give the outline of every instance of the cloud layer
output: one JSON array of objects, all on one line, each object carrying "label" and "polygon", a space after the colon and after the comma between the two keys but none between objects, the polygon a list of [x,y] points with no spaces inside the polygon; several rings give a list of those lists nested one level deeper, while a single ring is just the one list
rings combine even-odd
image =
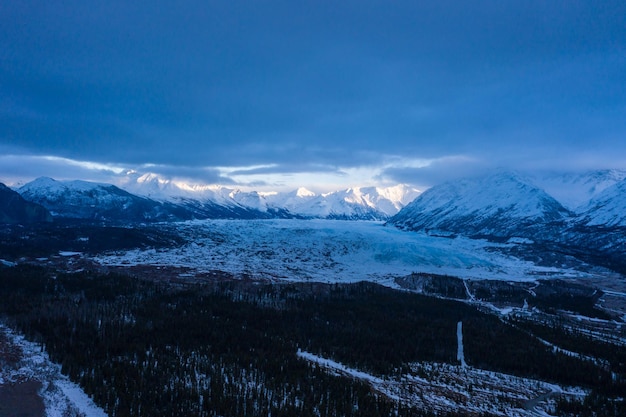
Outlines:
[{"label": "cloud layer", "polygon": [[[125,168],[150,167],[166,175],[195,178],[199,181],[278,184],[322,174],[347,183],[352,173],[360,172],[352,181],[400,181],[423,185],[485,166],[585,169],[596,167],[626,167],[626,26],[624,1],[522,2],[481,1],[465,4],[454,1],[412,2],[357,1],[337,2],[302,1],[220,2],[192,1],[180,5],[162,1],[67,1],[61,5],[28,0],[0,5],[0,153],[26,158],[49,156]],[[63,173],[61,159],[51,166],[2,165],[0,178],[43,172],[52,175],[72,173],[71,163]],[[426,166],[388,165],[393,160],[430,161]]]}]

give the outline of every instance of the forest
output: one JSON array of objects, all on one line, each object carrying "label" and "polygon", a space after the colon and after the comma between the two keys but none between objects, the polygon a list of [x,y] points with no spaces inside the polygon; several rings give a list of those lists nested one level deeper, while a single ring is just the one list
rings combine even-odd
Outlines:
[{"label": "forest", "polygon": [[[589,337],[546,324],[504,320],[461,301],[438,298],[383,287],[376,284],[267,283],[248,280],[229,280],[183,285],[122,275],[89,272],[63,273],[39,266],[0,267],[0,319],[44,347],[54,361],[111,416],[387,416],[428,416],[432,413],[390,400],[361,381],[331,374],[296,357],[299,349],[340,362],[383,378],[409,371],[411,363],[424,361],[457,364],[456,325],[463,321],[465,359],[470,366],[572,386],[588,387],[592,393],[584,401],[558,400],[558,415],[626,415],[623,395],[626,391],[626,348],[595,341]],[[559,352],[539,341],[535,335],[600,359],[593,362]]]}]

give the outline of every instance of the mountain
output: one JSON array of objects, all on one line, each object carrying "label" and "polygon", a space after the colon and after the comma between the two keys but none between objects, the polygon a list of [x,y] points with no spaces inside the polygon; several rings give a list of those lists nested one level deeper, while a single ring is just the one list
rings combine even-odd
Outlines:
[{"label": "mountain", "polygon": [[590,201],[580,215],[580,222],[588,226],[619,227],[626,227],[626,178],[614,185],[605,189]]},{"label": "mountain", "polygon": [[300,188],[294,191],[286,193],[277,193],[266,196],[267,206],[276,208],[281,207],[294,214],[304,217],[336,219],[352,219],[375,220],[387,219],[396,213],[418,195],[420,192],[403,184],[388,188],[372,187],[359,187],[322,194],[316,194],[304,188]]},{"label": "mountain", "polygon": [[569,248],[574,248],[578,250],[578,257],[585,259],[590,262],[602,265],[626,275],[626,178],[612,186],[607,188],[591,200],[566,230],[557,238]]},{"label": "mountain", "polygon": [[190,217],[186,212],[175,207],[168,207],[158,202],[133,195],[113,185],[88,182],[84,181],[58,181],[44,176],[20,187],[18,191],[25,200],[40,204],[50,211],[52,215],[60,217],[99,220],[132,221],[152,221],[177,219]]},{"label": "mountain", "polygon": [[4,184],[0,183],[0,223],[19,224],[43,222],[52,222],[52,217],[49,211],[41,205],[27,201],[18,193],[5,186]]},{"label": "mountain", "polygon": [[390,223],[404,229],[425,231],[436,234],[460,234],[468,236],[483,236],[499,238],[518,237],[534,238],[548,232],[547,226],[562,223],[573,214],[544,191],[533,185],[531,181],[516,174],[505,172],[497,172],[486,176],[449,182],[428,189],[391,219]]},{"label": "mountain", "polygon": [[164,179],[155,174],[131,175],[127,176],[121,187],[130,192],[160,201],[183,206],[200,216],[203,212],[221,210],[239,218],[271,218],[275,217],[286,218],[292,217],[306,218],[353,219],[378,220],[386,219],[395,214],[418,195],[420,192],[403,184],[388,188],[372,187],[352,188],[345,190],[322,194],[317,194],[304,188],[288,192],[276,192],[262,193],[255,191],[246,191],[215,185],[191,185],[183,182]]},{"label": "mountain", "polygon": [[578,213],[585,211],[590,201],[598,196],[605,190],[611,187],[626,178],[626,171],[613,169],[611,170],[596,170],[579,173],[541,173],[532,175],[532,180],[535,185],[544,190],[558,201],[565,207]]},{"label": "mountain", "polygon": [[193,218],[202,219],[213,218],[251,219],[282,217],[292,217],[278,210],[268,209],[265,203],[264,197],[255,192],[244,192],[217,185],[191,185],[183,182],[164,179],[155,174],[137,175],[131,172],[120,185],[126,190],[134,194],[158,201],[162,204],[181,208],[190,213]]}]

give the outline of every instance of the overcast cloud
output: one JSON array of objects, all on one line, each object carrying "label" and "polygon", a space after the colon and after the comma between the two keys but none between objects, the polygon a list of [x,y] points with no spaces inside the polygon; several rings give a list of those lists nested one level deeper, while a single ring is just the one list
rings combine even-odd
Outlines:
[{"label": "overcast cloud", "polygon": [[46,2],[29,0],[1,2],[0,14],[0,182],[43,175],[104,180],[129,168],[202,182],[264,186],[293,186],[295,181],[311,181],[310,188],[323,176],[325,185],[363,185],[402,182],[424,186],[483,168],[554,169],[626,168],[626,1],[603,1],[275,1],[81,1]]}]

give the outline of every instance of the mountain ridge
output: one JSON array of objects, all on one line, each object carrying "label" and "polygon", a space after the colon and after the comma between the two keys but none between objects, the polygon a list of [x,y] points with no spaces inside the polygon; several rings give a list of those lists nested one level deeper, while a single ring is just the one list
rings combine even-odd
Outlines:
[{"label": "mountain ridge", "polygon": [[316,193],[303,187],[288,192],[266,192],[248,191],[216,185],[192,185],[182,182],[164,179],[154,174],[145,174],[140,176],[127,176],[121,187],[132,193],[161,201],[169,201],[175,203],[179,201],[213,202],[225,206],[240,206],[257,210],[269,214],[277,212],[288,213],[293,217],[362,219],[375,220],[384,220],[395,214],[419,194],[418,190],[403,184],[399,184],[391,187],[356,187],[324,193]]},{"label": "mountain ridge", "polygon": [[125,190],[112,184],[81,181],[58,181],[48,177],[40,177],[24,185],[17,190],[25,199],[43,205],[55,216],[97,220],[164,221],[215,218],[246,219],[281,218],[318,218],[356,220],[385,220],[398,211],[419,192],[403,185],[386,188],[360,187],[323,194],[318,194],[302,188],[286,193],[263,193],[229,188],[221,186],[194,186],[162,179],[154,175],[145,175],[124,184]]}]

